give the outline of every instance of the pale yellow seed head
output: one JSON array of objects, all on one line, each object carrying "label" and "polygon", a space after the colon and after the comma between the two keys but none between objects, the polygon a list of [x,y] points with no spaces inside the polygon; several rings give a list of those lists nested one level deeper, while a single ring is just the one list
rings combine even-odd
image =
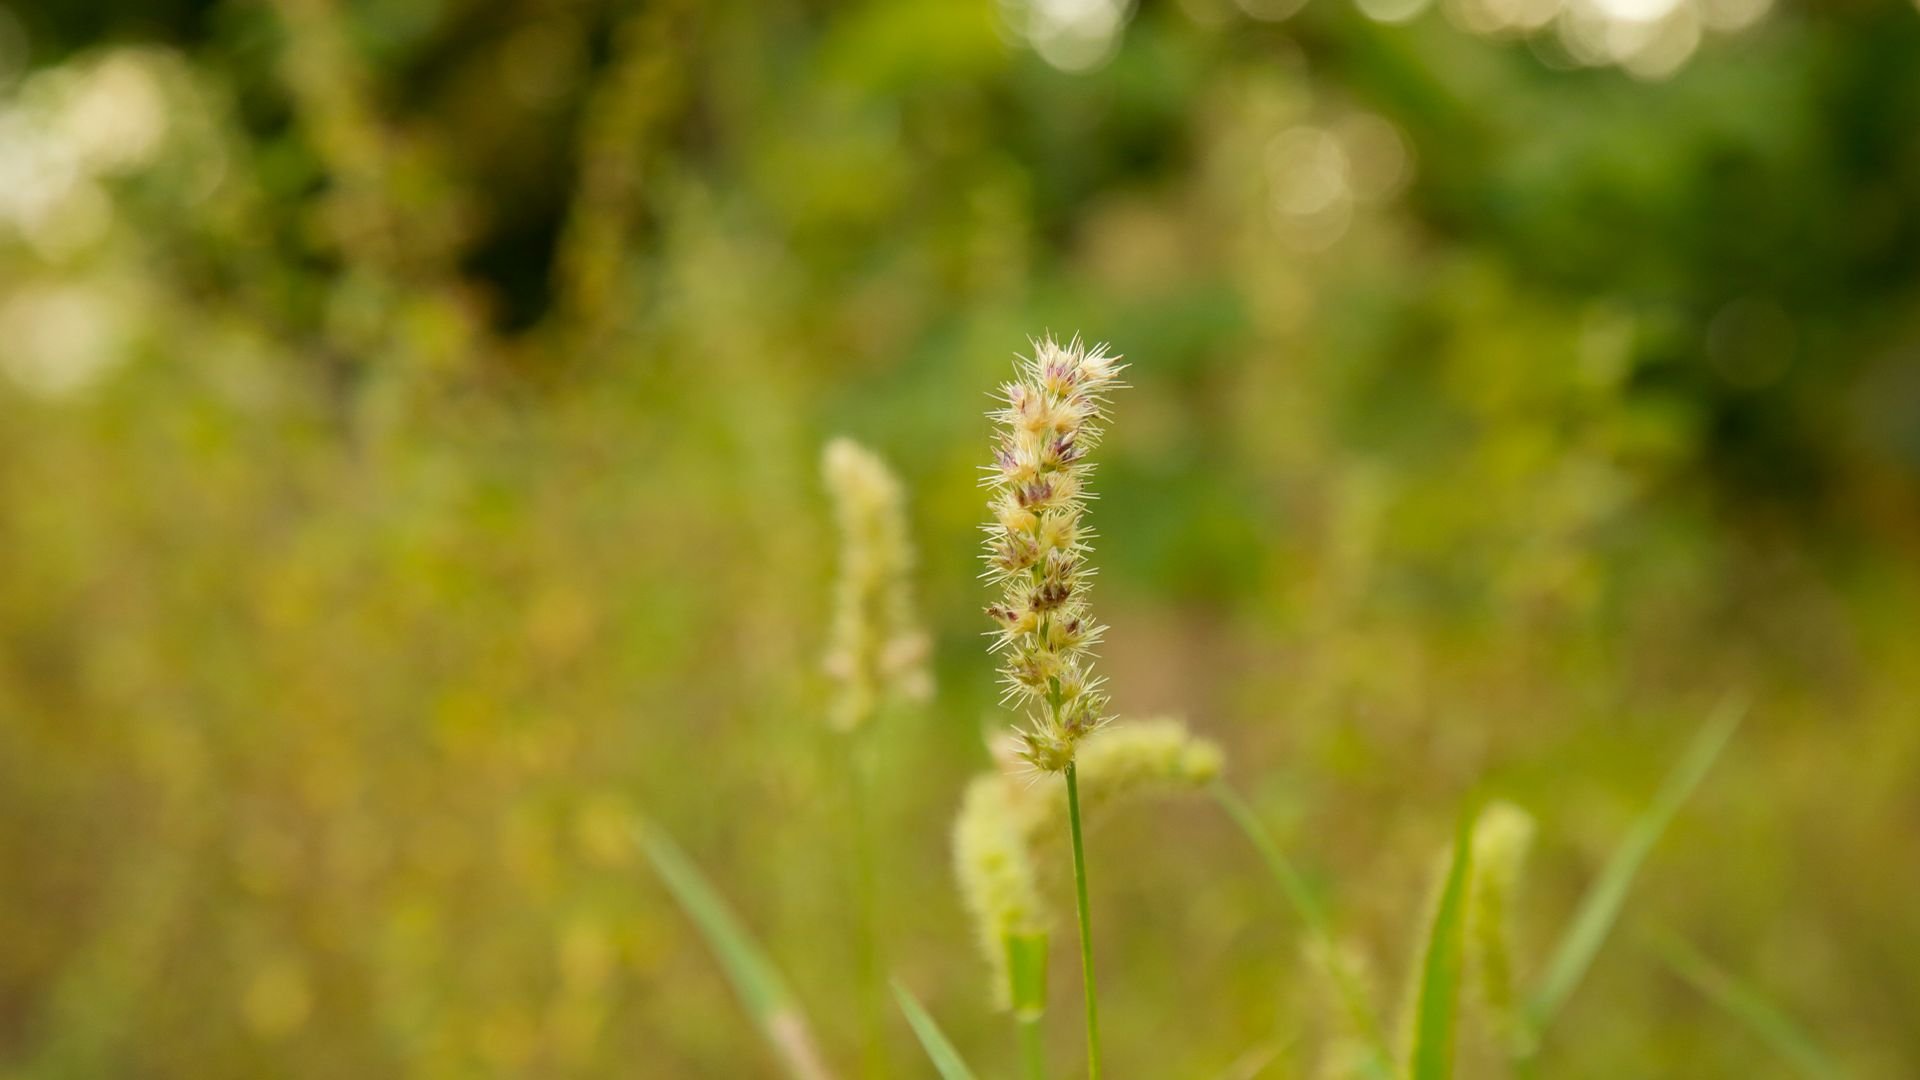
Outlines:
[{"label": "pale yellow seed head", "polygon": [[1484,807],[1474,825],[1472,839],[1476,877],[1482,880],[1498,881],[1503,890],[1511,888],[1531,847],[1536,829],[1534,818],[1518,805],[1505,801],[1494,801]]},{"label": "pale yellow seed head", "polygon": [[835,689],[829,717],[836,728],[849,731],[867,722],[885,701],[916,702],[931,696],[930,640],[917,621],[909,585],[914,559],[906,522],[904,489],[880,457],[849,439],[836,437],[822,451],[822,476],[833,502],[841,543],[830,643],[822,664]]},{"label": "pale yellow seed head", "polygon": [[1073,763],[1079,741],[1105,723],[1105,698],[1090,671],[1090,651],[1100,635],[1084,606],[1091,569],[1083,564],[1086,535],[1080,521],[1086,505],[1087,453],[1098,441],[1107,395],[1121,367],[1099,347],[1088,348],[1076,338],[1064,346],[1050,338],[1034,342],[1034,354],[1017,365],[1017,379],[1002,386],[1003,405],[988,415],[1001,426],[987,480],[992,518],[986,544],[987,575],[1002,589],[1002,600],[986,608],[998,631],[996,647],[1007,654],[1001,677],[1010,697],[1027,712],[1031,725],[1022,734],[1027,762],[1043,772],[1060,772]]},{"label": "pale yellow seed head", "polygon": [[1467,913],[1467,932],[1470,965],[1477,971],[1480,990],[1496,1028],[1510,1041],[1524,1035],[1516,1004],[1510,924],[1521,873],[1535,833],[1535,821],[1525,810],[1509,802],[1497,801],[1486,806],[1475,823],[1471,840],[1473,856]]},{"label": "pale yellow seed head", "polygon": [[1220,776],[1225,758],[1217,743],[1192,735],[1181,720],[1159,718],[1109,725],[1083,743],[1078,756],[1082,801],[1090,810],[1145,790],[1199,789]]},{"label": "pale yellow seed head", "polygon": [[964,904],[973,919],[981,947],[992,969],[995,1004],[1004,1009],[1012,1004],[1006,942],[1014,936],[1044,934],[1049,922],[1027,842],[1024,818],[1027,811],[1016,784],[1000,774],[977,776],[966,791],[953,836],[955,871]]},{"label": "pale yellow seed head", "polygon": [[[1221,775],[1225,757],[1217,743],[1192,735],[1184,723],[1176,719],[1160,718],[1104,725],[1077,745],[1075,755],[1081,800],[1086,813],[1091,814],[1138,796],[1201,790]],[[1051,844],[1064,832],[1066,806],[1059,789],[1063,781],[1048,776],[1024,791],[1031,803],[1026,819],[1033,830],[1029,839],[1036,844]]]}]

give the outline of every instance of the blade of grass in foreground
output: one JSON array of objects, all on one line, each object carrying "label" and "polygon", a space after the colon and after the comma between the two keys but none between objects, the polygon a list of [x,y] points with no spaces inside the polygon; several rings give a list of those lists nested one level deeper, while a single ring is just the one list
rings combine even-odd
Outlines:
[{"label": "blade of grass in foreground", "polygon": [[1449,1080],[1453,1067],[1455,1022],[1458,1010],[1465,945],[1465,919],[1468,881],[1472,871],[1474,814],[1463,814],[1457,829],[1450,863],[1425,945],[1414,1022],[1409,1071],[1413,1080]]},{"label": "blade of grass in foreground", "polygon": [[1669,774],[1652,803],[1635,822],[1584,899],[1578,913],[1553,954],[1539,986],[1531,998],[1527,1011],[1529,1050],[1535,1049],[1560,1008],[1578,985],[1617,918],[1634,877],[1685,801],[1693,793],[1722,751],[1747,710],[1744,698],[1726,697],[1697,734],[1682,759]]},{"label": "blade of grass in foreground", "polygon": [[1368,1045],[1367,1072],[1378,1080],[1392,1077],[1392,1056],[1380,1021],[1362,987],[1342,959],[1327,916],[1303,878],[1273,840],[1254,810],[1232,787],[1219,780],[1211,787],[1216,800],[1256,849],[1300,918],[1314,947],[1321,955],[1350,1020]]},{"label": "blade of grass in foreground", "polygon": [[1651,939],[1649,943],[1675,973],[1736,1019],[1805,1076],[1818,1080],[1837,1080],[1847,1075],[1805,1031],[1757,990],[1721,968],[1686,942],[1665,933]]},{"label": "blade of grass in foreground", "polygon": [[713,887],[665,832],[643,821],[637,830],[637,841],[680,906],[699,929],[751,1017],[758,1024],[786,1072],[796,1080],[830,1080],[832,1075],[820,1058],[803,1013],[784,980]]},{"label": "blade of grass in foreground", "polygon": [[891,984],[901,1009],[928,1056],[943,1080],[974,1080],[974,1075],[957,1050],[945,1036],[935,1020],[905,986],[896,979]]}]

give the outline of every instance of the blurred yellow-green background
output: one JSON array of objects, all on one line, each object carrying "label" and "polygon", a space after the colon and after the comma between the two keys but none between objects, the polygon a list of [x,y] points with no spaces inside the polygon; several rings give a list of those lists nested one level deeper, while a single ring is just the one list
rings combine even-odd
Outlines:
[{"label": "blurred yellow-green background", "polygon": [[[1229,772],[1301,865],[1390,1005],[1415,958],[1433,863],[1468,797],[1512,798],[1541,826],[1516,913],[1521,975],[1533,977],[1587,887],[1717,700],[1744,693],[1752,715],[1636,881],[1620,925],[1541,1053],[1542,1077],[1786,1077],[1790,1063],[1667,967],[1649,941],[1681,937],[1804,1027],[1851,1076],[1914,1077],[1920,1052],[1920,10],[1898,0],[9,0],[0,10],[0,1075],[11,1077],[762,1077],[776,1069],[702,941],[631,842],[643,817],[671,831],[784,969],[837,1067],[863,1061],[844,796],[822,678],[835,543],[819,448],[844,433],[885,454],[906,484],[939,692],[874,730],[881,949],[985,1075],[1010,1075],[1014,1050],[950,879],[948,825],[998,712],[975,572],[989,390],[1043,330],[1108,341],[1132,363],[1100,458],[1096,611],[1112,628],[1101,662],[1123,715],[1179,714],[1227,749]],[[1320,1075],[1331,1019],[1291,912],[1217,808],[1192,800],[1116,811],[1089,838],[1109,1067],[1115,1077],[1187,1077]],[[1058,1071],[1078,1068],[1078,973],[1061,923],[1048,1034]],[[887,1076],[931,1075],[901,1020],[886,1018]],[[1462,1075],[1504,1075],[1468,1026]]]}]

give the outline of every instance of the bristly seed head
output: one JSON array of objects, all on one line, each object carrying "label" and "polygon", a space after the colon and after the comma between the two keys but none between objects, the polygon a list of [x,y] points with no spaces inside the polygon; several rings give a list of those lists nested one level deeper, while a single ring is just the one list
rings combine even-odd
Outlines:
[{"label": "bristly seed head", "polygon": [[995,625],[995,649],[1006,654],[1001,676],[1009,698],[1029,713],[1028,728],[1021,733],[1023,758],[1041,773],[1059,773],[1073,762],[1078,742],[1106,722],[1103,680],[1090,674],[1090,653],[1104,630],[1087,614],[1086,595],[1092,571],[1083,561],[1090,535],[1081,523],[1087,498],[1088,453],[1098,445],[1108,394],[1123,366],[1100,345],[1089,348],[1076,337],[1064,346],[1049,337],[1033,342],[1034,355],[1018,362],[1015,380],[1001,387],[1003,405],[988,414],[1001,428],[986,475],[992,520],[987,527],[986,576],[1003,590],[1002,599],[985,610]]},{"label": "bristly seed head", "polygon": [[919,622],[909,591],[914,552],[907,531],[904,488],[880,457],[849,439],[836,438],[826,445],[822,458],[822,476],[834,504],[841,539],[839,576],[836,583],[832,635],[823,666],[834,687],[831,721],[838,730],[854,730],[869,721],[886,702],[922,702],[931,695],[930,640]]}]

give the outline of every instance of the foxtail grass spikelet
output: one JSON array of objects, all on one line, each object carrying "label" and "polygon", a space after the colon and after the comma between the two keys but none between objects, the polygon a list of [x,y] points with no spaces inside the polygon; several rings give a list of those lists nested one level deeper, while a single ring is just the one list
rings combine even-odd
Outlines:
[{"label": "foxtail grass spikelet", "polygon": [[1370,1013],[1357,1010],[1351,997],[1369,1000],[1375,984],[1375,973],[1365,953],[1354,941],[1318,935],[1305,941],[1301,953],[1306,964],[1322,983],[1333,990],[1322,999],[1329,1032],[1313,1075],[1324,1080],[1392,1080],[1390,1061],[1377,1047],[1377,1022]]},{"label": "foxtail grass spikelet", "polygon": [[975,777],[966,791],[953,833],[954,866],[964,905],[973,919],[980,944],[993,972],[993,996],[997,1008],[1014,1009],[1021,996],[1012,978],[1015,951],[1037,941],[1043,952],[1049,923],[1027,837],[1031,809],[1018,787],[996,772]]},{"label": "foxtail grass spikelet", "polygon": [[1485,806],[1472,831],[1473,873],[1468,892],[1467,933],[1470,965],[1476,969],[1481,993],[1497,1033],[1510,1046],[1517,1046],[1523,1035],[1515,994],[1510,925],[1520,874],[1533,840],[1536,824],[1527,812],[1511,802],[1497,801]]},{"label": "foxtail grass spikelet", "polygon": [[[1113,723],[1085,741],[1076,758],[1083,812],[1091,815],[1143,795],[1205,790],[1222,772],[1224,757],[1217,743],[1192,735],[1181,720],[1166,718]],[[1030,808],[1026,819],[1029,841],[1037,846],[1056,842],[1064,827],[1064,803],[1059,794],[1060,780],[1047,776],[1038,783],[1023,787],[1024,800]]]},{"label": "foxtail grass spikelet", "polygon": [[1091,535],[1082,522],[1092,466],[1086,459],[1099,441],[1107,396],[1123,366],[1100,345],[1088,348],[1076,337],[1063,347],[1049,337],[1033,342],[1034,354],[1017,365],[1016,378],[1001,387],[1002,406],[988,414],[1001,427],[984,484],[991,489],[985,576],[1002,589],[1002,598],[985,609],[997,628],[994,650],[1004,655],[1001,673],[1008,699],[1026,711],[1023,757],[1042,773],[1062,773],[1073,760],[1080,741],[1107,721],[1103,680],[1091,674],[1090,653],[1104,629],[1092,620],[1085,598],[1092,571],[1085,563]]},{"label": "foxtail grass spikelet", "polygon": [[865,725],[885,701],[918,702],[930,698],[933,687],[929,667],[929,637],[918,623],[909,585],[914,559],[906,523],[902,485],[881,458],[849,438],[832,439],[822,453],[822,476],[834,503],[841,544],[830,643],[823,665],[835,688],[829,718],[836,729],[850,731]]},{"label": "foxtail grass spikelet", "polygon": [[[1182,721],[1168,717],[1112,725],[1086,741],[1078,758],[1083,804],[1089,814],[1145,790],[1200,790],[1220,776],[1225,758],[1217,743],[1192,735]],[[1045,800],[1049,808],[1057,807],[1058,799]]]}]

